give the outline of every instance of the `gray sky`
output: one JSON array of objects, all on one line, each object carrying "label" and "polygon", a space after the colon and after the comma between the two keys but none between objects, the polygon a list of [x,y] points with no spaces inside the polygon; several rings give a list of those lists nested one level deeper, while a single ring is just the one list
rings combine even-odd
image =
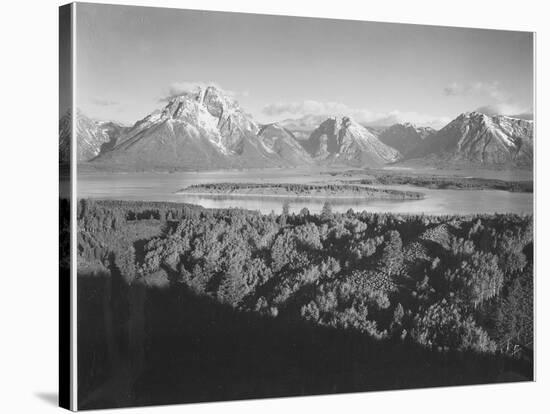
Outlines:
[{"label": "gray sky", "polygon": [[533,91],[533,38],[532,33],[288,17],[78,3],[77,10],[77,105],[89,116],[132,123],[163,105],[163,98],[194,83],[214,83],[231,92],[247,112],[260,122],[297,117],[307,114],[334,114],[347,113],[362,122],[373,122],[385,118],[440,126],[460,113],[484,107],[486,111],[513,115],[532,111]]}]

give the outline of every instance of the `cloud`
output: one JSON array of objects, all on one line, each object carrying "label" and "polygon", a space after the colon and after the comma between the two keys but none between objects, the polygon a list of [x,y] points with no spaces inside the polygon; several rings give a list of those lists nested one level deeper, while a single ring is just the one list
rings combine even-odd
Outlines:
[{"label": "cloud", "polygon": [[262,111],[265,115],[272,116],[302,116],[308,114],[319,115],[348,113],[351,111],[349,107],[344,104],[335,102],[322,102],[311,100],[306,100],[300,102],[278,103],[270,104],[265,106]]},{"label": "cloud", "polygon": [[213,86],[219,89],[223,89],[213,82],[191,81],[185,81],[183,82],[177,82],[173,83],[169,86],[167,96],[170,97],[196,92],[199,88],[203,89],[209,86]]},{"label": "cloud", "polygon": [[454,82],[445,87],[443,91],[445,95],[450,96],[486,96],[496,100],[504,100],[508,98],[508,93],[503,90],[498,82],[494,81],[492,82],[478,82],[462,83]]},{"label": "cloud", "polygon": [[446,96],[471,96],[476,97],[480,100],[491,103],[478,107],[475,111],[483,113],[490,116],[497,115],[505,115],[525,119],[533,119],[533,108],[520,105],[514,102],[513,98],[507,91],[503,90],[498,82],[494,81],[492,82],[486,82],[460,83],[454,82],[443,89]]},{"label": "cloud", "polygon": [[305,100],[300,102],[276,103],[267,105],[262,109],[263,114],[271,118],[291,118],[296,119],[311,116],[341,116],[345,115],[351,117],[358,122],[369,125],[378,126],[386,126],[398,123],[409,122],[421,125],[437,127],[441,127],[451,120],[445,117],[437,117],[415,112],[405,112],[396,110],[389,112],[375,112],[365,108],[353,108],[343,103],[335,102],[323,102],[312,100]]},{"label": "cloud", "polygon": [[92,100],[91,98],[91,103],[98,106],[114,106],[119,104],[119,102],[111,100],[104,99],[98,98],[93,98]]},{"label": "cloud", "polygon": [[444,126],[450,122],[451,118],[443,116],[435,116],[427,114],[424,114],[412,111],[406,112],[395,110],[397,111],[392,111],[386,114],[379,114],[378,117],[368,121],[364,121],[365,124],[371,126],[390,126],[397,123],[403,123],[408,122],[420,126],[427,126],[438,129]]},{"label": "cloud", "polygon": [[476,109],[477,112],[480,112],[490,116],[497,115],[503,115],[510,116],[523,119],[533,119],[533,112],[532,108],[527,107],[509,103],[499,103],[495,104],[491,104],[482,106]]},{"label": "cloud", "polygon": [[241,97],[247,97],[251,94],[247,89],[241,92],[225,89],[215,82],[193,81],[184,81],[182,82],[175,82],[170,85],[169,86],[160,101],[164,102],[168,101],[177,96],[186,94],[191,93],[195,93],[199,88],[203,89],[207,87],[212,86],[222,91],[226,95],[234,98]]}]

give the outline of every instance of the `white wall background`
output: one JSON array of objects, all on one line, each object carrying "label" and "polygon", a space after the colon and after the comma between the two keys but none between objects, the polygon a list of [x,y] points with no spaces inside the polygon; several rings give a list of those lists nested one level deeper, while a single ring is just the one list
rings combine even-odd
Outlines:
[{"label": "white wall background", "polygon": [[[56,411],[57,371],[57,132],[58,125],[57,100],[57,7],[61,2],[53,0],[4,1],[1,6],[0,91],[0,166],[1,170],[0,237],[0,413],[39,413]],[[549,10],[542,1],[466,0],[457,1],[387,0],[374,2],[342,0],[328,2],[299,0],[270,0],[261,2],[250,0],[162,0],[130,2],[131,4],[323,17],[536,31],[537,35],[537,296],[537,383],[481,386],[237,402],[154,408],[163,412],[217,413],[221,410],[228,414],[298,412],[331,413],[349,411],[428,413],[494,412],[498,413],[543,412],[550,392],[548,343],[549,308],[547,298],[549,290],[546,248],[550,229],[545,208],[550,208],[544,184],[550,173],[546,159],[550,154],[547,141],[548,125],[548,84],[550,41]],[[125,410],[124,412],[149,412],[150,408]],[[110,1],[114,3],[129,4],[123,1]]]}]

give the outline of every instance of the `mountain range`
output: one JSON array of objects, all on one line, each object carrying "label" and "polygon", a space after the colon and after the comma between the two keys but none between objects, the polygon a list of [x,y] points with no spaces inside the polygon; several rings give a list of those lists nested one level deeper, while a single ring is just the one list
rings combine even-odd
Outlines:
[{"label": "mountain range", "polygon": [[[81,111],[77,110],[76,117],[77,151],[77,159],[79,162],[91,160],[102,152],[110,149],[115,145],[118,138],[126,132],[127,128],[121,124],[111,121],[99,121],[91,119],[84,115]],[[59,119],[59,159],[61,163],[68,163],[70,158],[71,126],[72,113],[69,111]]]},{"label": "mountain range", "polygon": [[213,85],[171,98],[162,110],[154,112],[138,122],[120,137],[116,146],[91,160],[93,164],[135,170],[166,169],[207,169],[281,167],[298,166],[311,163],[311,158],[296,140],[291,133],[277,124],[273,124],[260,126],[245,113],[233,98]]},{"label": "mountain range", "polygon": [[[532,166],[533,157],[533,122],[504,116],[489,116],[476,112],[463,113],[439,131],[407,123],[375,128],[362,125],[347,116],[331,117],[312,115],[296,120],[288,120],[262,125],[255,122],[239,105],[233,97],[213,85],[171,97],[162,108],[153,112],[129,127],[112,122],[97,121],[87,117],[79,110],[76,114],[78,151],[78,162],[87,162],[100,168],[134,171],[141,170],[197,170],[239,168],[294,167],[313,165],[345,165],[357,167],[380,167],[386,164],[411,161],[429,164],[455,164],[491,167],[497,166],[518,167]],[[69,151],[71,114],[67,113],[59,121],[61,163],[69,161]]]},{"label": "mountain range", "polygon": [[348,117],[341,118],[330,118],[321,123],[311,134],[307,140],[302,142],[303,146],[315,160],[324,164],[340,164],[358,166],[368,166],[379,167],[385,164],[397,161],[400,157],[399,151],[385,144],[363,126]]},{"label": "mountain range", "polygon": [[395,124],[378,132],[377,136],[383,143],[396,149],[399,151],[402,157],[406,157],[412,150],[422,143],[422,141],[437,132],[432,127],[419,127],[409,123],[404,123],[402,124]]}]

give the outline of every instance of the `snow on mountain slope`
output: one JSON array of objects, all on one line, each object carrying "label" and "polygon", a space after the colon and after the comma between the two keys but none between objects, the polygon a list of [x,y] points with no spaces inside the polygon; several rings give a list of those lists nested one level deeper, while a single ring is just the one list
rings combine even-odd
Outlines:
[{"label": "snow on mountain slope", "polygon": [[[77,111],[76,120],[78,162],[89,161],[98,167],[131,171],[160,169],[165,170],[180,169],[191,170],[240,168],[289,167],[315,164],[328,165],[332,164],[365,167],[378,167],[398,161],[437,165],[455,164],[481,166],[518,167],[533,166],[533,121],[503,116],[488,116],[478,112],[468,112],[461,115],[437,132],[430,128],[417,127],[408,123],[395,125],[382,129],[366,128],[347,116],[321,119],[316,115],[259,126],[241,108],[233,97],[214,86],[207,86],[170,98],[164,107],[153,112],[129,128],[113,122],[96,121]],[[67,113],[59,121],[59,155],[61,164],[69,161],[71,126],[71,114]]]},{"label": "snow on mountain slope", "polygon": [[287,130],[277,123],[271,123],[263,126],[259,131],[258,136],[265,147],[270,151],[277,154],[282,158],[291,164],[296,166],[303,165],[307,165],[313,163],[313,160],[307,152],[295,138],[291,131]]},{"label": "snow on mountain slope", "polygon": [[531,166],[533,161],[533,121],[519,119],[503,116],[490,116],[477,112],[467,112],[460,115],[441,130],[427,138],[417,147],[408,154],[407,158],[421,158],[428,161],[469,164],[483,166]]},{"label": "snow on mountain slope", "polygon": [[[245,114],[233,98],[215,86],[197,87],[195,91],[173,97],[162,110],[156,111],[135,124],[111,151],[102,154],[93,162],[126,169],[204,169],[285,166],[293,165],[300,158],[288,155],[292,147],[287,145],[284,154],[263,140],[258,134],[260,130],[257,124]],[[298,145],[293,145],[296,151],[301,150]]]},{"label": "snow on mountain slope", "polygon": [[435,130],[429,127],[418,127],[410,123],[404,123],[402,124],[395,124],[382,130],[378,135],[378,137],[383,143],[396,149],[404,156],[405,156],[412,150],[420,144],[423,140],[436,132]]},{"label": "snow on mountain slope", "polygon": [[398,161],[399,157],[399,152],[383,143],[366,128],[348,117],[327,119],[314,130],[307,141],[303,142],[304,148],[318,161],[325,163],[333,163],[367,167],[378,167],[390,162]]},{"label": "snow on mountain slope", "polygon": [[[114,145],[119,137],[124,133],[126,129],[123,125],[110,121],[102,121],[94,120],[86,116],[78,109],[76,114],[77,156],[77,162],[88,161],[99,155],[101,151],[105,150]],[[63,115],[59,121],[59,163],[68,163],[70,159],[71,127],[72,119],[71,112],[69,111]]]}]

